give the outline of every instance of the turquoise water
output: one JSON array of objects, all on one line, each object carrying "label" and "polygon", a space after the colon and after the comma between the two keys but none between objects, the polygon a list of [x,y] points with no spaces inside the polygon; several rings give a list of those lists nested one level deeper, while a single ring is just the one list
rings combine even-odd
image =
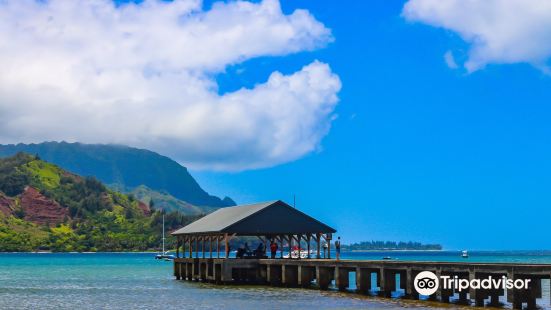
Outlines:
[{"label": "turquoise water", "polygon": [[[175,280],[172,276],[172,262],[159,261],[153,260],[153,254],[133,253],[59,254],[41,254],[8,253],[0,255],[0,309],[262,309],[303,309],[307,308],[324,309],[350,309],[371,308],[375,309],[430,308],[460,309],[460,306],[446,306],[417,301],[379,299],[375,297],[366,297],[350,293],[326,292],[310,289],[290,289],[259,286],[219,286]],[[387,255],[401,260],[462,261],[457,252],[371,252],[369,253],[343,253],[343,258],[360,259],[379,259]],[[504,262],[551,263],[551,252],[471,252],[470,261]],[[542,307],[549,307],[549,283],[544,284],[544,298],[539,301]]]},{"label": "turquoise water", "polygon": [[361,252],[357,253],[343,253],[343,258],[352,259],[366,259],[371,260],[376,259],[380,259],[386,256],[396,259],[406,261],[431,261],[454,262],[476,262],[499,263],[528,263],[535,264],[539,263],[546,264],[551,264],[551,251],[469,251],[469,258],[466,259],[461,257],[461,251],[396,251],[390,252],[386,251]]}]

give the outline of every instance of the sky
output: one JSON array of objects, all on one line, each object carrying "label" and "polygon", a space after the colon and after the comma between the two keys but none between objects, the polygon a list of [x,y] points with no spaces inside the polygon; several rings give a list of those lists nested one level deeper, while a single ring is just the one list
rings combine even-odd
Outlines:
[{"label": "sky", "polygon": [[551,249],[548,225],[551,215],[550,115],[551,111],[551,4],[546,1],[495,0],[321,1],[200,2],[195,0],[130,2],[5,0],[0,7],[0,143],[37,142],[48,140],[123,144],[151,149],[173,158],[187,167],[208,192],[244,203],[281,199],[291,204],[296,196],[296,207],[336,228],[344,243],[371,240],[415,241],[441,244],[447,249]]}]

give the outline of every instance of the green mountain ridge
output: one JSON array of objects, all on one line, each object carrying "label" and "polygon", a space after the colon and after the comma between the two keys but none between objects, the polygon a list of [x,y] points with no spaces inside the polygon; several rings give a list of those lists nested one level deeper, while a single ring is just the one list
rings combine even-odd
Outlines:
[{"label": "green mountain ridge", "polygon": [[[162,225],[162,216],[159,210],[153,209],[132,197],[112,190],[92,177],[81,177],[29,154],[19,153],[11,157],[0,159],[0,251],[32,251],[41,250],[64,251],[138,251],[157,249],[161,241]],[[185,216],[178,212],[170,212],[165,215],[166,229],[173,230],[191,222],[199,217]],[[169,238],[168,247],[174,241]]]},{"label": "green mountain ridge", "polygon": [[85,176],[92,176],[106,184],[114,185],[117,189],[122,188],[130,192],[142,185],[153,191],[161,193],[166,193],[185,203],[200,207],[208,207],[204,210],[235,205],[234,201],[227,196],[223,199],[210,195],[202,189],[186,168],[169,158],[147,150],[118,145],[85,144],[79,143],[55,142],[45,142],[37,144],[0,145],[0,157],[12,156],[20,152],[37,155],[42,159],[57,165],[78,175]]},{"label": "green mountain ridge", "polygon": [[124,192],[149,205],[153,201],[155,208],[170,212],[177,211],[186,215],[199,215],[212,212],[219,208],[216,207],[200,206],[195,206],[184,201],[178,199],[166,192],[162,191],[155,191],[144,185],[141,185],[131,190],[124,190]]}]

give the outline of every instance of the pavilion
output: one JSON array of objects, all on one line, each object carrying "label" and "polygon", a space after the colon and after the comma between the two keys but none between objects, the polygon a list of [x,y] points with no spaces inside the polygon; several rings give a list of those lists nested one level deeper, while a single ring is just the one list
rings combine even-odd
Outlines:
[{"label": "pavilion", "polygon": [[284,243],[288,244],[289,252],[294,244],[300,248],[304,242],[310,259],[310,244],[314,243],[317,250],[316,258],[321,258],[320,251],[322,239],[326,240],[328,247],[328,254],[326,258],[330,258],[330,252],[332,235],[336,230],[279,200],[260,203],[222,208],[188,225],[173,232],[172,235],[177,236],[177,257],[179,257],[179,247],[183,247],[183,257],[186,258],[186,244],[189,251],[189,257],[192,258],[194,252],[197,259],[202,252],[202,258],[206,258],[206,252],[209,258],[213,258],[213,249],[217,259],[220,258],[221,241],[224,243],[225,258],[229,258],[229,243],[232,238],[240,236],[252,236],[257,237],[266,245],[272,240],[278,243],[280,253],[283,258]]}]

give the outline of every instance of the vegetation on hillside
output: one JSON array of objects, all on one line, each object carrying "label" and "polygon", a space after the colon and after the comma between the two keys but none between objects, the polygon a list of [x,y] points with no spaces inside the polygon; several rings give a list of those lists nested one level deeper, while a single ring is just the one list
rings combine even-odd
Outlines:
[{"label": "vegetation on hillside", "polygon": [[[11,214],[0,213],[0,251],[30,251],[41,250],[64,251],[140,251],[158,249],[162,232],[162,212],[153,208],[150,212],[144,209],[135,198],[110,190],[97,180],[91,177],[84,178],[70,173],[52,164],[45,162],[35,156],[19,153],[14,156],[0,160],[0,195],[11,197],[12,204],[5,208],[12,210]],[[33,187],[48,199],[57,203],[68,210],[68,215],[54,225],[33,223],[25,219],[25,211],[20,199],[27,186]],[[180,227],[198,218],[183,215],[177,212],[170,212],[165,215],[166,230],[169,231]],[[174,241],[168,237],[167,243],[170,247]]]},{"label": "vegetation on hillside", "polygon": [[0,145],[0,157],[12,156],[19,152],[24,152],[30,154],[36,154],[48,162],[53,163],[67,170],[83,176],[92,176],[110,186],[116,187],[119,191],[130,192],[140,185],[144,185],[154,191],[165,192],[183,202],[199,207],[222,207],[235,205],[234,201],[227,197],[223,199],[210,195],[202,189],[186,168],[169,158],[147,150],[134,148],[118,145],[96,145],[76,143],[56,142],[46,142],[37,144]]},{"label": "vegetation on hillside", "polygon": [[152,200],[157,208],[161,208],[166,211],[178,211],[181,213],[188,215],[198,215],[212,212],[218,208],[216,207],[201,206],[201,207],[190,204],[178,199],[164,191],[156,191],[149,188],[144,185],[140,185],[128,193],[140,201],[141,201],[149,205]]}]

